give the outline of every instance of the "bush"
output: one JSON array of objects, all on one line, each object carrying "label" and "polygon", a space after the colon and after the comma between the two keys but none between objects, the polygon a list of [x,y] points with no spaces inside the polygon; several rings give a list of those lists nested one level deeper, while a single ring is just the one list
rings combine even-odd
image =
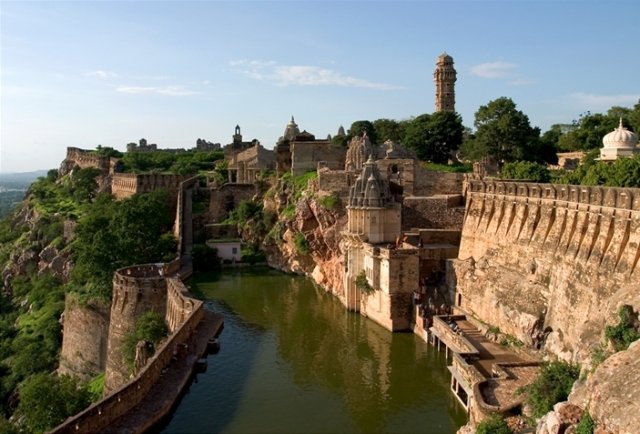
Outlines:
[{"label": "bush", "polygon": [[192,249],[191,254],[192,255],[193,267],[195,271],[204,271],[212,269],[217,267],[220,263],[217,253],[217,249],[209,247],[205,244],[195,244]]},{"label": "bush", "polygon": [[635,327],[636,317],[631,306],[629,305],[623,305],[619,311],[619,315],[620,321],[618,325],[614,326],[607,326],[605,330],[605,335],[612,343],[616,351],[622,351],[627,349],[631,343],[637,340],[640,336]]},{"label": "bush", "polygon": [[532,407],[534,417],[541,417],[552,410],[554,404],[566,400],[576,379],[578,378],[580,371],[579,366],[560,361],[549,362],[542,365],[539,375],[534,382],[527,386],[517,391],[525,394],[525,401]]},{"label": "bush", "polygon": [[18,413],[25,417],[24,423],[29,430],[37,433],[49,430],[62,422],[68,417],[81,411],[90,404],[90,393],[84,388],[79,386],[77,381],[67,376],[56,376],[46,373],[39,373],[24,381],[19,388],[20,401],[17,409]]},{"label": "bush", "polygon": [[501,416],[497,415],[493,415],[487,419],[486,419],[479,423],[476,429],[476,434],[513,434],[513,432],[510,428],[506,422]]},{"label": "bush", "polygon": [[330,210],[336,209],[340,203],[340,199],[338,195],[334,193],[331,194],[326,196],[321,197],[317,200],[318,204],[325,209]]},{"label": "bush", "polygon": [[123,349],[124,357],[130,369],[134,367],[136,346],[139,341],[147,342],[151,344],[151,355],[155,350],[156,345],[167,335],[169,330],[163,316],[151,309],[141,316],[136,322],[136,326],[135,331],[124,336]]},{"label": "bush", "polygon": [[368,282],[365,271],[363,269],[356,277],[355,282],[356,288],[360,289],[362,293],[368,294],[373,293],[374,289]]},{"label": "bush", "polygon": [[299,232],[297,232],[294,236],[294,237],[293,241],[296,248],[297,253],[302,255],[306,255],[310,253],[310,246],[308,241],[303,233]]},{"label": "bush", "polygon": [[595,423],[590,415],[588,411],[585,411],[582,416],[579,423],[576,426],[576,434],[593,434],[595,429]]}]

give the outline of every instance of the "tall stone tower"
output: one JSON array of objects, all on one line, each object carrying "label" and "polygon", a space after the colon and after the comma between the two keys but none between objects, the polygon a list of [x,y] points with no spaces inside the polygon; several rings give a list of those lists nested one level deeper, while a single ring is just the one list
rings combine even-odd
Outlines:
[{"label": "tall stone tower", "polygon": [[456,79],[456,71],[453,66],[454,62],[452,57],[445,53],[443,53],[437,58],[436,67],[434,74],[434,80],[436,88],[435,97],[435,112],[446,111],[455,112],[455,95],[454,86]]}]

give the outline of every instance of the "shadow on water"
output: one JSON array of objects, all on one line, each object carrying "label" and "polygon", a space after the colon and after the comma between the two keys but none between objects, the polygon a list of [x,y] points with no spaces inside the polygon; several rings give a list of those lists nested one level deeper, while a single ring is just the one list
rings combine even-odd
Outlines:
[{"label": "shadow on water", "polygon": [[393,334],[357,314],[350,313],[331,295],[316,287],[307,279],[264,269],[251,271],[232,271],[198,280],[193,284],[225,319],[225,329],[220,337],[221,353],[209,357],[209,370],[193,385],[163,432],[403,432],[454,433],[465,421],[465,413],[448,390],[449,379],[444,356],[411,333]]}]

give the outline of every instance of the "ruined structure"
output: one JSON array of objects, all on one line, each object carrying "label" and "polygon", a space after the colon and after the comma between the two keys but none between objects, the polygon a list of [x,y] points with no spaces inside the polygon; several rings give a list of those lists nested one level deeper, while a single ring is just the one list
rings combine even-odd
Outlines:
[{"label": "ruined structure", "polygon": [[127,144],[127,152],[153,152],[158,150],[157,144],[148,144],[146,138],[139,139],[139,144],[131,143]]},{"label": "ruined structure", "polygon": [[437,112],[444,111],[455,112],[455,93],[454,86],[457,73],[453,66],[454,62],[452,57],[445,53],[444,53],[437,57],[436,68],[433,75],[436,88],[435,95],[435,111]]},{"label": "ruined structure", "polygon": [[86,150],[74,147],[68,147],[66,157],[61,164],[59,171],[61,176],[68,174],[73,168],[78,167],[82,169],[87,168],[97,168],[104,176],[112,174],[116,171],[118,160],[117,158],[101,156],[95,151],[91,150]]},{"label": "ruined structure", "polygon": [[232,139],[232,142],[224,147],[224,153],[225,159],[230,160],[234,154],[255,146],[259,144],[259,142],[256,138],[251,141],[243,141],[243,135],[242,137],[240,126],[236,125]]},{"label": "ruined structure", "polygon": [[242,183],[252,184],[258,179],[261,172],[270,171],[275,170],[275,155],[274,151],[265,149],[258,142],[256,145],[241,151],[232,154],[228,166],[228,181],[231,183]]},{"label": "ruined structure", "polygon": [[323,140],[316,140],[314,135],[306,131],[300,131],[292,116],[291,120],[286,127],[283,136],[280,137],[275,147],[276,157],[276,172],[278,177],[289,171],[295,176],[308,172],[317,170],[318,162],[322,162],[327,167],[333,169],[343,168],[346,150],[341,147],[334,146],[329,139]]}]

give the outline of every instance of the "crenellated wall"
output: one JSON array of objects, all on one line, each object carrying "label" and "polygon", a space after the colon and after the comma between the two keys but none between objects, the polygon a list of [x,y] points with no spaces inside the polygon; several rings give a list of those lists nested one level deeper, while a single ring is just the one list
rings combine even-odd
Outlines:
[{"label": "crenellated wall", "polygon": [[123,199],[131,196],[137,193],[145,193],[160,190],[167,190],[171,203],[175,203],[181,183],[190,177],[183,175],[153,173],[147,174],[119,173],[113,175],[111,189],[113,195],[118,199]]},{"label": "crenellated wall", "polygon": [[[162,278],[168,291],[162,296],[166,298],[167,313],[167,320],[172,329],[170,335],[145,366],[132,381],[119,386],[103,399],[56,427],[51,433],[71,433],[80,434],[100,432],[105,430],[119,418],[141,402],[160,378],[175,357],[175,350],[178,346],[188,343],[204,316],[203,302],[189,297],[187,289],[179,279],[173,278]],[[141,267],[132,267],[131,274],[127,274],[126,269],[122,269],[120,274],[127,277],[119,280],[119,285],[129,282],[135,287],[140,285],[147,277],[152,279],[156,277],[150,265]],[[182,323],[177,322],[181,316]],[[162,415],[151,415],[156,418]],[[130,280],[137,279],[137,283]],[[161,266],[155,269],[162,270]]]},{"label": "crenellated wall", "polygon": [[459,257],[451,265],[457,293],[456,301],[462,309],[531,345],[541,347],[564,359],[583,362],[590,357],[591,348],[600,341],[605,325],[617,323],[617,312],[622,303],[640,307],[639,263],[640,255],[640,189],[613,188],[470,180]]},{"label": "crenellated wall", "polygon": [[152,310],[160,314],[164,315],[167,310],[167,283],[163,271],[162,264],[149,264],[123,268],[116,271],[113,280],[113,290],[108,342],[107,359],[105,373],[105,392],[107,393],[121,386],[130,380],[131,376],[130,368],[124,360],[123,347],[125,336],[135,330],[136,322],[147,311]]},{"label": "crenellated wall", "polygon": [[99,169],[104,175],[113,174],[117,163],[117,159],[109,157],[96,155],[95,151],[81,149],[74,147],[67,147],[67,155],[60,168],[62,174],[66,174],[76,166],[82,168],[82,169],[91,167]]}]

